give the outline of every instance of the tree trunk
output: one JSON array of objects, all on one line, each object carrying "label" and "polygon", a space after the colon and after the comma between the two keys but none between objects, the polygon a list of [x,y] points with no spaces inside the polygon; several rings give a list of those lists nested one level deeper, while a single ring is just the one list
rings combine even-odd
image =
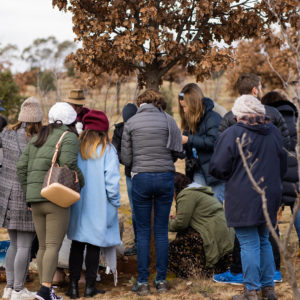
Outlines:
[{"label": "tree trunk", "polygon": [[157,68],[153,68],[155,69],[147,70],[146,71],[144,75],[144,79],[146,84],[146,89],[152,89],[158,91],[159,91],[159,87],[161,83],[161,78],[159,74],[159,69]]},{"label": "tree trunk", "polygon": [[116,105],[117,105],[116,109],[117,114],[120,114],[120,96],[121,84],[121,80],[117,79],[116,84],[116,103],[117,101]]}]

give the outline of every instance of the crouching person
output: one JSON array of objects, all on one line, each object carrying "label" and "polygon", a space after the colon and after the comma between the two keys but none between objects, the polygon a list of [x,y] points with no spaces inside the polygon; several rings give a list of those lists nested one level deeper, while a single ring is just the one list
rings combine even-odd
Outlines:
[{"label": "crouching person", "polygon": [[225,198],[225,212],[228,226],[234,227],[236,234],[241,246],[241,255],[243,275],[243,281],[245,288],[243,295],[233,296],[233,300],[259,299],[258,294],[261,288],[263,299],[276,300],[273,280],[275,269],[273,253],[269,240],[269,231],[263,214],[261,197],[253,188],[245,169],[235,140],[246,134],[247,142],[243,149],[244,153],[251,153],[248,159],[248,164],[256,163],[252,169],[252,174],[257,182],[263,177],[264,181],[260,185],[266,192],[268,212],[273,224],[276,224],[277,212],[281,202],[282,188],[281,181],[287,167],[287,156],[279,130],[269,122],[269,118],[265,114],[265,108],[256,98],[250,95],[243,95],[235,101],[232,111],[237,119],[237,123],[229,128],[220,135],[217,141],[210,165],[210,171],[213,176],[226,181]]},{"label": "crouching person", "polygon": [[80,136],[80,152],[78,158],[78,164],[81,169],[85,179],[86,184],[80,194],[80,200],[71,207],[71,213],[68,231],[68,237],[72,242],[69,260],[70,283],[67,295],[72,299],[79,298],[78,286],[78,282],[80,278],[84,255],[84,251],[86,247],[86,256],[85,260],[86,268],[86,285],[84,293],[84,297],[92,297],[97,294],[105,292],[102,290],[98,290],[95,285],[99,264],[100,247],[102,248],[106,258],[106,262],[116,277],[116,246],[121,243],[118,219],[118,208],[120,204],[119,182],[120,178],[118,156],[115,148],[110,144],[108,135],[109,123],[107,117],[103,112],[95,110],[90,110],[83,118],[85,129]]},{"label": "crouching person", "polygon": [[169,252],[169,269],[179,277],[185,278],[193,276],[210,276],[215,272],[220,272],[224,271],[229,267],[231,254],[233,246],[234,232],[229,230],[226,223],[224,211],[222,206],[218,199],[214,197],[211,187],[201,185],[191,181],[191,179],[183,174],[175,172],[175,179],[176,217],[170,216],[169,231],[177,232],[175,240],[170,243]]}]

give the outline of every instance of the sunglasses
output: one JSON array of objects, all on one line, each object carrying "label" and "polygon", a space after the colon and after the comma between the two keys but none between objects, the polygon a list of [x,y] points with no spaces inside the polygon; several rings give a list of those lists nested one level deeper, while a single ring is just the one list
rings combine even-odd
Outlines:
[{"label": "sunglasses", "polygon": [[184,93],[180,93],[178,97],[179,97],[179,100],[184,100]]}]

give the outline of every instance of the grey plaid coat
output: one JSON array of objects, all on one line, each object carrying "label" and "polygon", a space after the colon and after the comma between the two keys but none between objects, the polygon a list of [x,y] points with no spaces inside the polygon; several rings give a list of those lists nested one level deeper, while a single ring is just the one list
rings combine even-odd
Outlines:
[{"label": "grey plaid coat", "polygon": [[3,161],[0,173],[0,226],[11,230],[15,230],[31,232],[35,231],[32,219],[32,213],[28,209],[25,197],[18,178],[16,165],[21,154],[18,145],[16,135],[17,134],[20,148],[22,153],[27,144],[25,129],[26,124],[24,122],[17,131],[5,129],[0,133],[0,146],[3,150]]}]

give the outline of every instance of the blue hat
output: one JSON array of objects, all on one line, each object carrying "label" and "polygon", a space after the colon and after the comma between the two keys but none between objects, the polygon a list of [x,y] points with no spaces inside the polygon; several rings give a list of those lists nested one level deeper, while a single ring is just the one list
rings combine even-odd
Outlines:
[{"label": "blue hat", "polygon": [[2,100],[0,98],[0,111],[5,111],[5,109],[1,106]]},{"label": "blue hat", "polygon": [[137,106],[131,103],[129,103],[125,105],[122,111],[122,115],[124,123],[125,122],[127,122],[129,118],[130,118],[134,115],[136,114],[137,110]]}]

